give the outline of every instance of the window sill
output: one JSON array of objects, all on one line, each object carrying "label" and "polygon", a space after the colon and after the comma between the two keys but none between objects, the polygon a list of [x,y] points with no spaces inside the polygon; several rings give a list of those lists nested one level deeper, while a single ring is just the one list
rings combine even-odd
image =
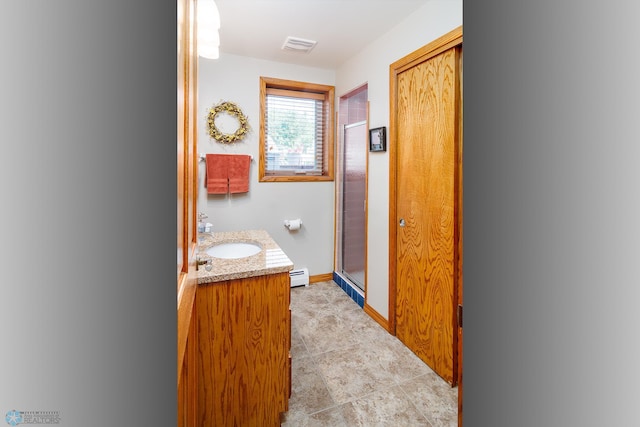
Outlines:
[{"label": "window sill", "polygon": [[321,176],[319,175],[281,175],[277,176],[271,175],[259,177],[259,182],[327,182],[334,181],[334,177],[326,175]]}]

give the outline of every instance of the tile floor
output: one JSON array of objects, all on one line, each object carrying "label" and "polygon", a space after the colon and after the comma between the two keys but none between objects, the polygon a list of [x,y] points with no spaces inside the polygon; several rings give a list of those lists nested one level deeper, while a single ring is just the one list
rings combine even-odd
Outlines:
[{"label": "tile floor", "polygon": [[292,393],[289,403],[289,411],[285,414],[283,427],[328,426],[395,426],[457,426],[457,388],[452,388],[397,339],[386,331],[372,319],[332,280],[291,289],[292,331]]}]

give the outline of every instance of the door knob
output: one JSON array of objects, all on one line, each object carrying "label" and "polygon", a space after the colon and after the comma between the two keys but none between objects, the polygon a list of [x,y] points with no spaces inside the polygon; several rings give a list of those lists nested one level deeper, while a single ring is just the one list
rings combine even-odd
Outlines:
[{"label": "door knob", "polygon": [[399,221],[399,225],[400,227],[404,227],[405,225],[405,221],[402,217]]}]

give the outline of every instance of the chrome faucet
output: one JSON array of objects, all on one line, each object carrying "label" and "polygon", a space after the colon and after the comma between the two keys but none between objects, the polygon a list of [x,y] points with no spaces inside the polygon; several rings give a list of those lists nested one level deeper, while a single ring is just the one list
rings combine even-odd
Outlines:
[{"label": "chrome faucet", "polygon": [[208,263],[209,262],[205,259],[201,259],[197,257],[196,259],[195,268],[196,266],[196,271],[198,271],[200,265],[204,265]]}]

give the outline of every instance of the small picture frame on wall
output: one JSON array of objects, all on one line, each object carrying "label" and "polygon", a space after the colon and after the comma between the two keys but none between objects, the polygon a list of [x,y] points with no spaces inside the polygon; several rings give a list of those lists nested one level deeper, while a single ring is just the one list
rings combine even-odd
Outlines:
[{"label": "small picture frame on wall", "polygon": [[374,152],[382,152],[386,151],[386,127],[380,127],[374,128],[369,130],[369,151]]}]

